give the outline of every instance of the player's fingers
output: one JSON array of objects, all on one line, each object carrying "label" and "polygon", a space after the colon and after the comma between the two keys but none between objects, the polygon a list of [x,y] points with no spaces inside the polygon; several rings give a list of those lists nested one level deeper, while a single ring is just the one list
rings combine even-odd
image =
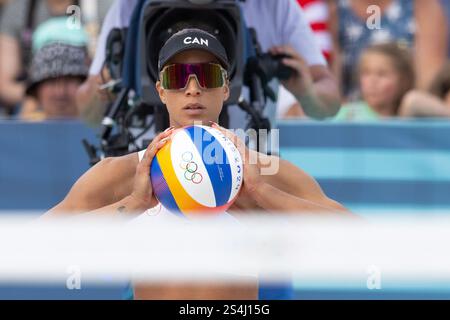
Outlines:
[{"label": "player's fingers", "polygon": [[222,132],[227,138],[231,140],[236,147],[242,158],[244,162],[244,166],[247,163],[252,162],[250,158],[251,153],[249,149],[247,147],[242,139],[241,139],[235,134],[229,130],[226,129],[220,126],[216,123],[212,121],[212,126]]},{"label": "player's fingers", "polygon": [[147,151],[145,156],[139,163],[137,167],[137,171],[139,175],[140,174],[147,176],[149,175],[150,169],[151,164],[157,152],[165,145],[168,140],[170,140],[170,137],[165,137],[167,138],[162,139],[151,148]]},{"label": "player's fingers", "polygon": [[152,141],[148,146],[145,153],[144,154],[144,159],[148,157],[150,155],[149,152],[157,146],[160,141],[168,137],[173,133],[174,128],[173,126],[166,129],[166,130],[158,134]]},{"label": "player's fingers", "polygon": [[215,122],[211,122],[212,127],[216,128],[217,129],[221,132],[229,139],[234,143],[236,147],[240,148],[245,147],[245,145],[241,139],[231,131],[220,126],[216,123]]},{"label": "player's fingers", "polygon": [[245,153],[247,148],[243,140],[238,136],[231,131],[214,123],[215,127],[219,130],[228,138],[234,143],[237,148],[241,153],[244,156]]},{"label": "player's fingers", "polygon": [[138,165],[137,170],[142,173],[148,174],[149,172],[151,163],[156,154],[166,143],[166,142],[170,140],[170,134],[173,130],[168,130],[158,135],[157,139],[156,136],[153,142],[148,146],[143,158]]},{"label": "player's fingers", "polygon": [[144,163],[146,163],[151,162],[151,161],[159,150],[160,149],[164,146],[167,141],[170,140],[171,136],[167,136],[152,144],[154,145],[148,150],[148,151],[145,158],[143,159]]},{"label": "player's fingers", "polygon": [[165,138],[169,136],[173,133],[174,127],[175,126],[172,126],[168,128],[167,129],[160,133],[153,139],[152,144],[155,145],[160,141]]}]

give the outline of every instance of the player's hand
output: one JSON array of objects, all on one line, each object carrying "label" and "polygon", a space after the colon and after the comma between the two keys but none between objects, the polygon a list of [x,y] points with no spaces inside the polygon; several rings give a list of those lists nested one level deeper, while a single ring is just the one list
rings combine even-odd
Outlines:
[{"label": "player's hand", "polygon": [[133,190],[130,196],[138,203],[140,207],[147,209],[152,208],[159,203],[153,193],[150,177],[150,168],[152,161],[159,149],[163,147],[168,140],[169,140],[174,128],[170,127],[163,132],[157,135],[149,145],[142,159],[137,166],[134,181]]},{"label": "player's hand", "polygon": [[240,153],[242,158],[244,167],[243,172],[243,185],[241,191],[241,196],[248,199],[252,197],[257,187],[263,182],[261,178],[259,162],[258,159],[259,155],[257,151],[251,150],[247,148],[245,144],[237,135],[213,122],[212,123],[212,127],[220,131],[228,138],[232,141]]}]

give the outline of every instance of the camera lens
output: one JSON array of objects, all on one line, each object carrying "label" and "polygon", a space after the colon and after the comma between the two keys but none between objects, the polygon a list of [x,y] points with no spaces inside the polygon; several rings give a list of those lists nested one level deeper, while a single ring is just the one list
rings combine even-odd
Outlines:
[{"label": "camera lens", "polygon": [[275,62],[276,66],[275,73],[275,77],[276,77],[281,80],[286,80],[290,78],[293,75],[294,71],[293,69],[283,64],[282,61],[285,58],[289,58],[290,56],[283,54],[278,54],[280,55],[276,55],[272,56],[272,58]]},{"label": "camera lens", "polygon": [[293,75],[294,71],[293,69],[287,66],[282,63],[282,59],[290,56],[282,54],[277,55],[273,55],[266,53],[261,55],[259,59],[259,67],[261,75],[265,80],[265,82],[269,82],[273,78],[275,77],[281,80],[287,80]]}]

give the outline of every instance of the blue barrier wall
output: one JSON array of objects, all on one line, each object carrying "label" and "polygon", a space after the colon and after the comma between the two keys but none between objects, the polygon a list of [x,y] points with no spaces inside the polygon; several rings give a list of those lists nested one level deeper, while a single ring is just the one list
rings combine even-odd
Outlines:
[{"label": "blue barrier wall", "polygon": [[28,209],[41,210],[46,210],[62,200],[69,190],[71,185],[90,167],[88,157],[80,141],[85,138],[91,141],[96,141],[94,131],[77,122],[31,123],[25,123],[4,121],[0,123],[0,210]]},{"label": "blue barrier wall", "polygon": [[[302,168],[317,179],[328,196],[359,212],[363,210],[408,211],[417,210],[450,209],[450,122],[435,121],[418,122],[414,121],[355,124],[341,124],[333,123],[285,121],[279,123],[281,156]],[[34,123],[0,122],[0,210],[29,209],[44,211],[61,201],[72,185],[89,167],[88,158],[81,144],[83,137],[92,142],[97,142],[95,131],[77,122]],[[52,287],[12,285],[0,285],[0,299],[11,298],[72,299],[121,299],[124,293],[123,287],[85,287],[82,292],[66,290],[63,283]],[[318,291],[308,286],[302,288],[300,283],[297,297],[302,299],[317,298],[408,298],[450,298],[448,290],[437,291],[432,289],[426,294],[409,291],[400,291],[394,286],[389,290],[381,292],[369,292],[362,286],[344,292],[339,288],[330,288]]]},{"label": "blue barrier wall", "polygon": [[415,121],[391,122],[360,124],[311,123],[283,122],[280,126],[281,156],[297,165],[315,177],[328,195],[355,210],[379,209],[386,210],[415,210],[448,209],[450,205],[450,146],[450,123],[434,121],[419,122]]},{"label": "blue barrier wall", "polygon": [[[450,128],[450,123],[430,121],[426,122],[390,122],[363,124],[338,124],[334,123],[286,121],[279,124],[280,136],[281,156],[299,166],[316,178],[328,195],[353,209],[442,209],[450,208]],[[34,123],[0,122],[0,210],[11,209],[31,209],[46,210],[61,200],[79,176],[89,168],[87,156],[81,144],[81,139],[86,138],[92,142],[96,142],[95,131],[77,122]]]}]

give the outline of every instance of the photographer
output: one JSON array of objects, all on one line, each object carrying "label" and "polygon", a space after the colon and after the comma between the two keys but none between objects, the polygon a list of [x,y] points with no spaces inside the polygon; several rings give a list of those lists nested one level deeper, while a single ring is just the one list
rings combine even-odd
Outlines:
[{"label": "photographer", "polygon": [[17,0],[6,3],[0,18],[1,22],[0,27],[0,84],[0,113],[4,112],[9,115],[15,114],[19,106],[24,103],[24,99],[26,86],[26,73],[30,66],[31,58],[31,37],[37,26],[51,18],[65,16],[67,7],[76,3],[79,1],[67,0],[56,1],[52,0],[39,1],[33,0]]},{"label": "photographer", "polygon": [[[286,0],[269,0],[263,1],[253,0],[239,1],[247,26],[255,29],[263,52],[270,52],[274,54],[286,54],[292,56],[283,60],[282,63],[297,71],[287,80],[281,82],[296,98],[300,102],[308,116],[315,118],[325,118],[335,115],[339,109],[340,101],[337,84],[329,69],[300,7],[294,1]],[[117,0],[110,9],[104,22],[99,40],[97,51],[90,69],[89,77],[79,90],[77,104],[81,115],[88,122],[98,124],[104,113],[104,104],[108,96],[105,90],[99,90],[100,85],[108,81],[108,77],[102,69],[105,58],[105,45],[109,32],[114,28],[123,28],[128,26],[137,0]],[[228,106],[231,128],[245,128],[248,121],[247,114],[236,105]],[[269,103],[265,110],[269,118],[274,119],[276,111],[276,103]]]}]

